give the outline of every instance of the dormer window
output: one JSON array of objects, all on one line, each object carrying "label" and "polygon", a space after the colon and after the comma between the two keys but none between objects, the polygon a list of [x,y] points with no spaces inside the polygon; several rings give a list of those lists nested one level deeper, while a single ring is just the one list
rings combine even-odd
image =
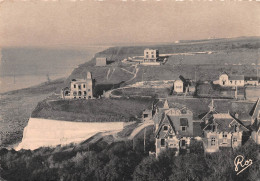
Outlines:
[{"label": "dormer window", "polygon": [[168,130],[168,126],[166,124],[163,128],[164,131],[167,131]]}]

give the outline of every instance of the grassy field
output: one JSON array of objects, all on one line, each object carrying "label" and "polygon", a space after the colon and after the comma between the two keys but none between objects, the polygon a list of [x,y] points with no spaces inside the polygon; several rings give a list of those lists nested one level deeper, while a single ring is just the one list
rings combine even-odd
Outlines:
[{"label": "grassy field", "polygon": [[[259,37],[251,37],[247,38],[223,39],[199,41],[195,41],[176,44],[156,45],[140,46],[112,47],[96,54],[96,57],[105,57],[114,62],[104,67],[95,67],[95,59],[76,68],[66,82],[68,84],[72,78],[81,78],[85,76],[87,71],[91,71],[95,80],[97,85],[102,84],[117,84],[129,80],[133,75],[121,69],[122,68],[129,70],[130,72],[134,72],[134,67],[128,64],[125,64],[120,61],[126,58],[134,56],[142,56],[144,48],[158,48],[161,54],[178,53],[197,52],[212,51],[213,53],[209,54],[179,55],[171,56],[165,64],[160,66],[138,66],[139,70],[135,79],[126,83],[129,84],[140,81],[165,80],[178,79],[179,75],[182,75],[186,78],[194,79],[203,81],[206,80],[216,80],[220,74],[225,71],[231,74],[256,75],[256,67],[251,64],[256,64],[259,57],[258,49],[260,48]],[[108,76],[108,72],[114,72]]]},{"label": "grassy field", "polygon": [[130,96],[149,96],[153,97],[157,95],[161,97],[162,96],[166,96],[170,94],[170,89],[164,88],[124,88],[126,89],[121,89],[112,91],[113,96],[114,95],[127,97]]},{"label": "grassy field", "polygon": [[60,120],[74,121],[89,122],[113,122],[122,121],[126,122],[135,120],[141,116],[142,111],[151,105],[153,100],[148,98],[136,99],[132,98],[128,99],[123,98],[121,99],[106,99],[82,100],[47,100],[40,102],[32,113],[32,117],[51,119]]}]

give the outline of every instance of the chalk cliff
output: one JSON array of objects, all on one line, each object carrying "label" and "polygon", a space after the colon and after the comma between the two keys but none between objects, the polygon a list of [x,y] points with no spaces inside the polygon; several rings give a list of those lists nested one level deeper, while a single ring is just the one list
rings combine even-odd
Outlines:
[{"label": "chalk cliff", "polygon": [[115,131],[120,131],[123,129],[125,122],[74,122],[58,120],[54,120],[37,118],[30,118],[28,124],[24,129],[22,142],[17,146],[16,150],[25,149],[29,149],[33,150],[42,147],[61,145],[65,145],[71,143],[78,143],[87,139],[99,132]]}]

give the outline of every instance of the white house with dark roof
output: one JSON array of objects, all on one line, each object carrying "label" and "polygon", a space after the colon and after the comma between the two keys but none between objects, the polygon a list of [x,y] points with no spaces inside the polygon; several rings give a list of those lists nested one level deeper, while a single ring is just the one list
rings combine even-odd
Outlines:
[{"label": "white house with dark roof", "polygon": [[243,87],[245,84],[245,80],[244,75],[229,75],[225,73],[224,73],[219,76],[219,85],[225,87]]},{"label": "white house with dark roof", "polygon": [[205,152],[208,153],[217,152],[222,147],[236,148],[242,145],[242,137],[244,132],[249,131],[243,124],[243,123],[234,116],[229,113],[219,113],[215,111],[213,100],[212,102],[209,106],[210,109],[208,113],[206,113],[202,120],[204,123],[203,133],[204,135],[203,141],[204,147]]},{"label": "white house with dark roof", "polygon": [[156,153],[156,157],[158,157],[162,151],[164,151],[167,149],[176,149],[176,154],[178,154],[181,149],[189,149],[190,142],[192,137],[193,137],[193,113],[185,107],[175,106],[169,105],[167,99],[164,103],[163,108],[162,108],[158,111],[154,117],[155,127],[155,139]]}]

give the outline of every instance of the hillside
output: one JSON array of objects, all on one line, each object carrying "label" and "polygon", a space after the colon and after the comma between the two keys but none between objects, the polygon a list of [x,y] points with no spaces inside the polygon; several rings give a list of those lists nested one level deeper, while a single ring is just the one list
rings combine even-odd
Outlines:
[{"label": "hillside", "polygon": [[[125,84],[131,84],[139,81],[166,80],[177,79],[181,75],[187,78],[194,79],[203,81],[208,80],[213,80],[217,79],[220,73],[225,71],[231,74],[236,74],[255,75],[256,71],[255,64],[258,64],[258,50],[260,47],[260,37],[250,37],[248,38],[220,39],[204,41],[161,45],[113,47],[107,49],[101,52],[97,53],[95,57],[106,57],[110,60],[111,63],[105,67],[95,67],[95,59],[94,57],[91,61],[81,65],[73,71],[66,82],[67,86],[72,78],[81,78],[85,76],[87,71],[91,71],[98,87],[97,92],[102,92],[102,85],[105,85],[111,88],[116,87],[128,80],[136,73],[136,77]],[[175,54],[170,56],[165,64],[160,66],[143,66],[137,65],[138,72],[133,64],[121,62],[125,58],[136,56],[142,56],[144,48],[154,48],[159,49],[160,54]],[[129,72],[122,70],[124,69],[129,71]]]},{"label": "hillside", "polygon": [[107,99],[83,100],[46,100],[39,103],[32,113],[31,117],[36,118],[44,118],[49,119],[70,121],[83,122],[118,122],[122,121],[126,122],[136,120],[137,117],[141,118],[141,114],[143,110],[152,105],[152,99],[144,98],[140,99],[136,99],[132,98],[128,99],[123,98],[121,99]]},{"label": "hillside", "polygon": [[[100,95],[105,91],[142,81],[169,80],[176,80],[180,75],[198,81],[209,81],[216,80],[221,72],[225,71],[234,74],[252,75],[256,73],[255,66],[251,62],[257,63],[259,43],[260,38],[251,38],[225,39],[221,39],[198,42],[193,42],[174,44],[147,46],[113,47],[96,54],[95,57],[106,56],[110,62],[107,66],[101,67],[95,66],[95,58],[89,62],[79,65],[66,80],[64,87],[69,85],[71,79],[85,77],[88,71],[92,72],[96,84],[94,92],[96,96]],[[124,99],[117,100],[99,99],[100,100],[78,101],[45,101],[38,104],[32,115],[34,117],[78,121],[76,120],[87,121],[107,121],[121,119],[128,121],[130,117],[140,116],[142,110],[148,107],[150,103],[145,103],[141,100],[135,99],[128,100]],[[160,66],[140,66],[142,65],[123,62],[121,60],[130,56],[142,55],[143,51],[146,47],[159,49],[160,53],[165,54],[174,54],[169,57],[167,62]],[[156,89],[150,93],[153,97]],[[129,89],[130,92],[136,89]],[[168,90],[163,90],[167,94]],[[177,53],[186,53],[180,54],[174,55]],[[110,120],[105,120],[109,117]]]}]

